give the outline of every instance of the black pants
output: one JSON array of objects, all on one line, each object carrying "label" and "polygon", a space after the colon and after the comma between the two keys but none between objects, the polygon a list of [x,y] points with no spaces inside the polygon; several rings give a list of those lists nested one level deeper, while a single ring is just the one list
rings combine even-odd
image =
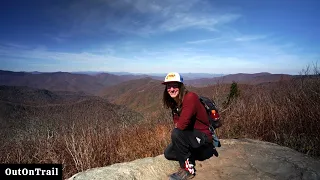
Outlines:
[{"label": "black pants", "polygon": [[165,150],[164,153],[165,158],[169,160],[174,160],[179,161],[180,167],[184,169],[184,164],[188,157],[190,162],[191,163],[195,165],[195,160],[199,160],[202,161],[211,157],[212,157],[214,153],[217,157],[217,152],[212,143],[209,143],[208,140],[207,136],[203,133],[199,131],[195,130],[180,130],[176,128],[172,131],[171,137],[171,141],[172,141]]}]

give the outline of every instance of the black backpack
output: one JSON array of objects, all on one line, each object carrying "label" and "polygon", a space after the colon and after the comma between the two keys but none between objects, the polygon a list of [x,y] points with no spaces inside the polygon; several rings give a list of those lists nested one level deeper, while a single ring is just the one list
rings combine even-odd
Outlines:
[{"label": "black backpack", "polygon": [[219,139],[215,131],[215,129],[216,129],[222,126],[221,119],[220,121],[220,116],[218,110],[218,109],[214,101],[206,97],[200,96],[199,97],[200,102],[204,105],[204,106],[207,112],[209,121],[209,129],[212,133],[213,141],[213,145],[216,147],[221,147],[221,144]]},{"label": "black backpack", "polygon": [[200,101],[204,106],[207,112],[209,120],[209,127],[210,131],[212,131],[217,128],[221,127],[222,125],[220,118],[220,115],[217,107],[214,101],[206,97],[200,96],[199,97]]}]

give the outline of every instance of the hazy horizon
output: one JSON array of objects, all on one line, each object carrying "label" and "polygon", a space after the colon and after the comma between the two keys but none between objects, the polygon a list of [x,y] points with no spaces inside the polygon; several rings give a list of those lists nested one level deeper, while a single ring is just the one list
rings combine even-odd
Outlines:
[{"label": "hazy horizon", "polygon": [[[60,73],[58,72],[65,73],[71,73],[78,74],[76,73],[87,74],[91,74],[108,73],[118,75],[124,75],[128,74],[137,75],[153,75],[160,76],[158,75],[164,76],[169,72],[158,72],[160,73],[150,72],[142,73],[138,72],[112,71],[58,71],[17,71],[2,69],[0,69],[0,71],[20,72],[31,73]],[[194,75],[213,75],[220,76],[236,74],[259,74],[263,73],[272,74],[278,74],[295,75],[299,75],[297,74],[293,74],[279,73],[261,72],[255,72],[251,73],[241,72],[226,74],[213,73],[195,72],[177,72],[180,73],[182,75],[189,75],[187,74]]]}]

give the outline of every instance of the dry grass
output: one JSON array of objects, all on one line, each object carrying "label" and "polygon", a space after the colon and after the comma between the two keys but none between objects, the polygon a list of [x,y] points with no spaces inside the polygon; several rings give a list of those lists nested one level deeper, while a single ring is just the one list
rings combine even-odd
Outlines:
[{"label": "dry grass", "polygon": [[314,156],[320,156],[320,149],[318,146],[320,139],[318,132],[320,132],[320,80],[319,76],[311,76],[309,77],[299,78],[289,81],[285,81],[269,84],[264,84],[257,86],[252,86],[241,93],[240,97],[233,101],[231,105],[222,109],[222,116],[224,120],[224,125],[219,131],[220,137],[227,138],[234,138],[247,137],[272,142],[292,148],[304,153]]},{"label": "dry grass", "polygon": [[[78,172],[91,168],[104,166],[120,162],[130,161],[139,158],[154,156],[161,154],[170,140],[170,133],[172,126],[169,111],[159,110],[156,117],[150,116],[138,124],[122,124],[117,127],[103,121],[84,121],[76,124],[62,125],[54,130],[49,129],[42,125],[37,127],[45,127],[29,131],[15,130],[16,138],[2,138],[0,144],[0,163],[62,163],[64,167],[64,178],[67,178]],[[319,119],[320,115],[320,79],[314,76],[276,83],[264,84],[240,88],[241,92],[240,97],[232,102],[228,107],[220,107],[224,125],[218,132],[220,138],[236,138],[245,137],[273,142],[284,145],[310,155],[319,156],[320,152],[318,145],[320,141],[318,134],[320,127]],[[220,105],[227,98],[218,94],[228,94],[227,89],[217,85],[213,95]]]},{"label": "dry grass", "polygon": [[98,126],[89,125],[85,127],[78,127],[74,126],[70,129],[62,131],[58,133],[54,132],[49,132],[46,134],[40,131],[30,137],[28,132],[20,132],[24,135],[11,140],[2,142],[0,150],[1,154],[0,163],[62,163],[64,166],[64,178],[67,178],[78,172],[91,168],[104,166],[116,163],[130,161],[139,158],[154,156],[162,154],[165,147],[169,142],[169,136],[171,127],[170,124],[160,124],[154,125],[150,123],[144,123],[122,128],[114,129],[105,126],[101,124]]}]

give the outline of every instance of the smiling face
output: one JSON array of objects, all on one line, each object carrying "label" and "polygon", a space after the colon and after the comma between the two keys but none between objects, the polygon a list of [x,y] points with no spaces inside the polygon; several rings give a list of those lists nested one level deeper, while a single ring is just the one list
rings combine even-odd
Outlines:
[{"label": "smiling face", "polygon": [[166,86],[168,94],[174,99],[177,99],[179,94],[179,83],[177,82],[168,82],[170,83],[166,83]]}]

